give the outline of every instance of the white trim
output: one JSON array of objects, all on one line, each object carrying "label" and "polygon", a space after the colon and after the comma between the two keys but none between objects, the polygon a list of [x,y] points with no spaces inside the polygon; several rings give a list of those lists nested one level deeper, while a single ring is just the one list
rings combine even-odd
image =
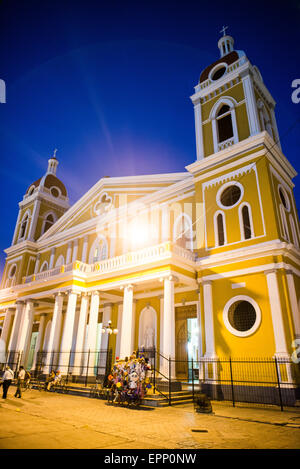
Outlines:
[{"label": "white trim", "polygon": [[[209,73],[208,79],[215,83],[217,81],[221,78],[227,73],[228,65],[226,62],[221,62],[214,66],[212,70]],[[217,79],[215,81],[212,77],[214,74],[215,72],[224,67],[225,69],[225,71],[223,75]]]},{"label": "white trim", "polygon": [[287,223],[286,215],[286,211],[282,203],[279,206],[280,215],[281,221],[282,234],[283,238],[289,242],[290,242],[289,231]]},{"label": "white trim", "polygon": [[294,219],[292,214],[289,214],[289,220],[291,228],[293,241],[294,245],[298,248],[299,248],[299,245],[297,233],[296,231]]},{"label": "white trim", "polygon": [[61,253],[57,259],[55,265],[55,267],[57,267],[61,266],[65,264],[65,260],[63,255]]},{"label": "white trim", "polygon": [[[20,223],[19,227],[18,238],[18,242],[25,240],[27,236],[29,229],[30,222],[31,218],[31,210],[29,209],[27,209],[24,214]],[[25,235],[21,236],[22,224],[25,220],[26,216],[27,217],[27,221],[24,234]]]},{"label": "white trim", "polygon": [[41,237],[45,232],[45,226],[47,222],[47,218],[50,214],[53,218],[53,222],[52,225],[47,229],[49,229],[54,225],[57,220],[57,216],[55,212],[51,210],[48,210],[43,216],[43,222],[41,232]]},{"label": "white trim", "polygon": [[[237,107],[237,102],[234,98],[227,96],[223,96],[215,103],[211,110],[209,117],[212,123],[212,127],[214,148],[214,152],[217,153],[224,149],[219,146],[226,142],[220,142],[218,132],[217,120],[220,119],[229,113],[230,113],[231,117],[232,126],[233,132],[233,136],[228,140],[232,139],[232,143],[234,144],[238,143],[239,140],[237,124],[235,110],[236,105]],[[228,105],[231,110],[218,118],[217,114],[222,106],[223,105]]]},{"label": "white trim", "polygon": [[[108,253],[108,243],[106,237],[102,235],[98,234],[98,235],[94,241],[89,251],[89,257],[88,262],[89,264],[93,264],[96,262],[107,259]],[[98,261],[94,260],[94,254],[97,247],[99,250],[99,257]],[[103,244],[101,249],[101,240]],[[105,256],[105,257],[102,256],[106,255]]]},{"label": "white trim", "polygon": [[[253,334],[259,328],[261,321],[261,311],[258,305],[254,299],[248,296],[244,295],[239,295],[230,299],[226,304],[223,311],[223,320],[226,327],[232,334],[238,337],[247,337]],[[232,326],[229,321],[228,316],[229,310],[232,305],[239,301],[246,301],[250,303],[254,307],[256,314],[256,319],[254,324],[249,330],[245,331],[239,331]]]},{"label": "white trim", "polygon": [[[283,206],[284,209],[288,212],[290,212],[291,207],[290,200],[288,196],[287,192],[281,183],[279,183],[277,187],[278,194],[280,202]],[[284,206],[280,196],[280,189],[282,190],[287,206],[287,208],[285,207]]]},{"label": "white trim", "polygon": [[[42,265],[41,264],[40,271],[38,272],[43,272],[49,270],[48,264],[49,263],[45,260]],[[46,265],[47,267],[46,269],[44,268]]]}]

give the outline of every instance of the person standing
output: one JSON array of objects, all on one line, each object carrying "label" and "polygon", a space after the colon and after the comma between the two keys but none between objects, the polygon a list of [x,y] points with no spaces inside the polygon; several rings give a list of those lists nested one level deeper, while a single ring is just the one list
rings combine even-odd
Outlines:
[{"label": "person standing", "polygon": [[5,367],[5,371],[2,377],[3,387],[3,394],[2,398],[5,399],[6,399],[8,390],[10,385],[11,385],[12,381],[14,378],[14,374],[10,367],[8,365]]},{"label": "person standing", "polygon": [[25,367],[21,366],[20,367],[17,380],[17,389],[15,395],[15,397],[21,398],[22,396],[22,387],[24,386],[25,372],[24,368]]}]

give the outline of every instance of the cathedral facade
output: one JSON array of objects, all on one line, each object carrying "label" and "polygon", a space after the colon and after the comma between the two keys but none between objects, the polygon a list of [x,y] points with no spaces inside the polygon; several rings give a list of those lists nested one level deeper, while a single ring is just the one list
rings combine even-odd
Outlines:
[{"label": "cathedral facade", "polygon": [[[19,206],[19,211],[11,246],[6,249],[6,261],[0,292],[1,345],[6,354],[20,352],[22,365],[35,370],[39,353],[57,353],[57,366],[63,371],[69,365],[72,352],[73,374],[80,374],[82,367],[82,354],[108,348],[108,338],[115,357],[125,358],[138,348],[156,348],[161,355],[185,362],[204,358],[216,360],[220,357],[266,357],[291,358],[294,340],[300,337],[300,249],[300,233],[292,181],[296,173],[281,149],[275,114],[275,101],[264,83],[258,68],[251,63],[243,51],[235,50],[232,36],[224,35],[219,41],[220,58],[203,70],[191,99],[194,109],[197,159],[179,173],[124,177],[106,177],[101,179],[70,208],[65,184],[56,176],[58,161],[55,153],[49,160],[46,174],[28,187]],[[171,372],[178,375],[183,371],[179,367]]]}]

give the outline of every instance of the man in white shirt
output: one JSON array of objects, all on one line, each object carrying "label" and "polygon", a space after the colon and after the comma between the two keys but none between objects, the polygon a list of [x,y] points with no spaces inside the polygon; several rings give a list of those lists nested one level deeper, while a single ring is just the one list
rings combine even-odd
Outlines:
[{"label": "man in white shirt", "polygon": [[22,396],[22,388],[24,384],[25,375],[25,371],[23,366],[20,366],[19,372],[18,374],[17,385],[17,389],[15,395],[15,397],[21,398]]},{"label": "man in white shirt", "polygon": [[8,365],[5,367],[5,371],[2,377],[3,389],[3,394],[2,398],[5,399],[6,399],[8,389],[11,384],[13,379],[14,379],[14,374],[10,367]]}]

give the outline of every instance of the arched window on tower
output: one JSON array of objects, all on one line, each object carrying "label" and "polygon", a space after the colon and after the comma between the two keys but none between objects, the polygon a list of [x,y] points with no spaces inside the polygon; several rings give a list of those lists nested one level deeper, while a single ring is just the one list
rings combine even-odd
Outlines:
[{"label": "arched window on tower", "polygon": [[252,220],[251,209],[249,205],[245,203],[245,204],[241,205],[239,209],[240,222],[241,234],[242,239],[246,240],[252,238],[254,235],[252,223]]},{"label": "arched window on tower", "polygon": [[54,217],[52,213],[48,214],[44,221],[44,225],[43,232],[44,234],[54,223],[55,222]]},{"label": "arched window on tower", "polygon": [[219,143],[223,142],[233,137],[233,129],[231,113],[230,107],[228,105],[224,104],[220,109],[218,113],[217,114],[217,119],[218,139]]},{"label": "arched window on tower", "polygon": [[26,214],[23,219],[21,223],[19,239],[23,239],[25,237],[26,233],[27,226],[28,222],[28,218],[29,218],[28,214]]},{"label": "arched window on tower", "polygon": [[212,127],[214,146],[214,151],[217,152],[223,150],[239,141],[238,134],[235,111],[236,102],[233,98],[227,97],[223,97],[214,105],[211,111],[210,115],[210,119],[212,123]]},{"label": "arched window on tower", "polygon": [[222,246],[227,243],[226,242],[226,241],[225,220],[223,212],[217,212],[215,215],[214,219],[215,237],[215,245],[218,246]]}]

